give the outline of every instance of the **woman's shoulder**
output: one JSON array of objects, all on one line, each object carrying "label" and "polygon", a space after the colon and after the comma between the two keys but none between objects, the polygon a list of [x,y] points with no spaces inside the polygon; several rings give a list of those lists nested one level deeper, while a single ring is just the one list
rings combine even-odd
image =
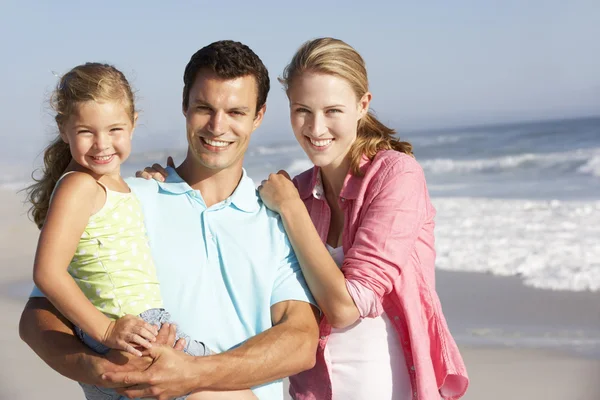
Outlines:
[{"label": "woman's shoulder", "polygon": [[384,179],[388,172],[400,173],[403,172],[417,172],[422,174],[423,170],[421,166],[413,156],[394,150],[384,150],[378,152],[371,163],[368,173],[374,174],[379,178]]},{"label": "woman's shoulder", "polygon": [[317,167],[312,167],[297,175],[293,178],[293,182],[302,197],[304,197],[303,194],[308,191],[311,191],[314,184],[313,180],[316,172],[315,169]]}]

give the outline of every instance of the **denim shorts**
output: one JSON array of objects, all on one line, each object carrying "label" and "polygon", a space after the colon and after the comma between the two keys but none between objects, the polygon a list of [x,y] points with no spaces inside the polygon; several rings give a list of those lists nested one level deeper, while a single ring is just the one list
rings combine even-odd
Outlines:
[{"label": "denim shorts", "polygon": [[[127,398],[117,393],[114,389],[104,388],[83,383],[79,383],[83,390],[87,400],[127,400]],[[184,352],[193,356],[204,356],[212,353],[202,342],[191,340],[189,336],[184,333],[177,327],[176,336],[177,340],[181,338],[185,339],[186,345]],[[154,308],[143,312],[138,316],[150,324],[160,327],[165,323],[171,323],[170,314],[163,309],[158,309]],[[79,328],[75,326],[75,331],[78,336],[86,345],[99,354],[106,354],[111,349],[100,343],[94,340]],[[185,399],[187,395],[176,399],[177,400]]]}]

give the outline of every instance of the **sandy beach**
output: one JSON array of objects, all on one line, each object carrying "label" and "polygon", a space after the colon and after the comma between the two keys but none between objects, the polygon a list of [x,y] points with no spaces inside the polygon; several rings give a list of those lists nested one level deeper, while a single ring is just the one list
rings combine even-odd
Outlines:
[{"label": "sandy beach", "polygon": [[[482,274],[438,271],[437,286],[449,324],[461,347],[471,379],[471,386],[464,399],[471,400],[522,399],[567,400],[589,400],[600,399],[600,352],[598,339],[600,335],[600,293],[580,292],[561,292],[533,289],[522,285],[518,278],[503,278]],[[0,372],[0,398],[17,400],[50,398],[81,399],[82,395],[77,385],[51,370],[18,338],[18,320],[30,287],[31,269],[37,237],[37,229],[27,218],[21,200],[22,196],[8,191],[0,191],[0,200],[3,205],[0,216],[0,303],[2,312],[8,319],[7,329],[1,331],[0,336],[4,359]]]}]

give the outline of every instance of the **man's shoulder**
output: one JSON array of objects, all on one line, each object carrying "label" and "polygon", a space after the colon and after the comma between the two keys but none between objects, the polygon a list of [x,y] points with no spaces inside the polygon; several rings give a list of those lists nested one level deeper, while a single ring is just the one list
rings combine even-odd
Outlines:
[{"label": "man's shoulder", "polygon": [[134,177],[130,177],[125,179],[125,181],[130,188],[136,195],[150,193],[157,193],[159,188],[158,182],[153,179],[138,178]]}]

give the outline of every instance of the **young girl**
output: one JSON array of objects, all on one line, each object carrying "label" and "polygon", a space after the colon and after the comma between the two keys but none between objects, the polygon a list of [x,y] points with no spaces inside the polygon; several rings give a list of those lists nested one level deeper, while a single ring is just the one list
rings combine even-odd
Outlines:
[{"label": "young girl", "polygon": [[[130,154],[132,136],[137,118],[132,90],[123,74],[108,64],[88,63],[74,68],[62,77],[52,98],[59,136],[46,150],[44,156],[44,175],[28,191],[32,215],[41,232],[34,264],[34,282],[61,313],[73,323],[80,338],[95,351],[104,354],[111,348],[142,356],[140,349],[150,348],[160,325],[169,321],[169,314],[163,309],[159,286],[149,248],[140,204],[120,175],[120,167]],[[201,393],[190,395],[188,399],[217,398],[256,399],[251,391],[223,393]],[[88,399],[117,399],[122,397],[112,390],[81,384]],[[179,331],[178,336],[186,339],[186,353],[201,357],[210,353],[201,342],[193,341]]]},{"label": "young girl", "polygon": [[371,99],[364,60],[354,49],[339,39],[323,38],[304,43],[285,70],[281,80],[289,98],[291,123],[296,138],[315,166],[291,181],[284,171],[269,176],[259,188],[261,197],[267,206],[280,214],[309,286],[323,313],[316,367],[291,378],[290,393],[294,399],[341,399],[345,400],[388,399],[458,399],[465,393],[469,381],[457,347],[447,327],[435,289],[434,208],[430,201],[423,172],[413,156],[411,145],[394,138],[395,132],[381,123],[368,111]]}]

